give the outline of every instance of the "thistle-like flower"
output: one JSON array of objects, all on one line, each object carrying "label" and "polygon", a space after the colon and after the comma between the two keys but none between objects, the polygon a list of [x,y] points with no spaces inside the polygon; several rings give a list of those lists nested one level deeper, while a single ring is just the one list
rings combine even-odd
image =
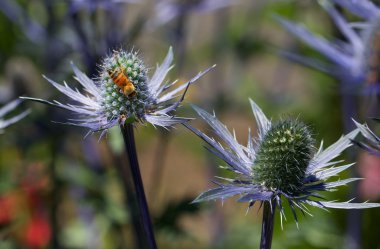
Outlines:
[{"label": "thistle-like flower", "polygon": [[[380,156],[380,138],[369,128],[367,124],[361,124],[355,121],[354,121],[359,130],[366,140],[366,142],[362,142],[354,140],[352,141],[361,148],[376,156]],[[379,119],[375,119],[376,121],[380,121]]]},{"label": "thistle-like flower", "polygon": [[267,202],[279,206],[281,221],[284,215],[283,201],[286,200],[294,216],[295,221],[298,225],[296,211],[297,207],[304,213],[310,214],[305,204],[323,208],[355,209],[380,207],[378,203],[360,203],[327,201],[319,194],[326,191],[331,191],[340,186],[360,179],[354,178],[330,181],[330,178],[351,167],[354,163],[337,166],[344,161],[332,161],[337,157],[347,148],[351,146],[351,141],[360,131],[357,129],[342,137],[327,149],[323,149],[323,142],[317,151],[314,146],[314,140],[307,126],[298,120],[288,118],[272,123],[251,99],[252,109],[257,123],[258,135],[254,140],[249,130],[248,143],[246,147],[238,143],[235,137],[216,117],[197,107],[193,107],[199,115],[206,121],[223,144],[187,124],[184,124],[209,145],[208,150],[220,158],[227,164],[225,168],[235,173],[237,177],[231,178],[222,178],[216,183],[218,187],[208,190],[197,197],[193,202],[198,202],[219,199],[223,200],[236,195],[241,195],[237,202],[248,202],[250,207],[256,202]]},{"label": "thistle-like flower", "polygon": [[[65,109],[75,113],[77,117],[65,123],[89,128],[91,133],[98,131],[102,131],[102,135],[110,128],[118,124],[131,123],[138,121],[142,123],[148,122],[154,125],[165,127],[170,127],[178,123],[186,122],[188,118],[177,117],[172,115],[182,101],[189,86],[206,73],[214,66],[200,73],[187,82],[171,90],[169,90],[176,82],[165,82],[164,79],[172,67],[173,53],[171,47],[166,57],[161,65],[157,67],[155,72],[151,78],[148,77],[148,71],[143,62],[135,51],[127,52],[123,50],[114,51],[111,56],[105,58],[100,68],[100,75],[96,80],[92,80],[79,70],[76,66],[72,65],[75,74],[75,78],[84,88],[83,92],[70,87],[65,83],[61,85],[45,77],[48,81],[51,84],[61,92],[72,99],[75,103],[64,104],[57,101],[52,102],[38,98],[22,97],[25,99],[33,100]],[[182,96],[178,101],[174,101],[182,90],[185,90]]]},{"label": "thistle-like flower", "polygon": [[[361,88],[366,92],[372,90],[379,90],[380,76],[379,66],[380,62],[379,52],[380,50],[379,42],[380,38],[380,8],[370,1],[366,0],[322,0],[319,1],[331,17],[337,27],[344,37],[344,41],[336,37],[330,41],[312,33],[302,26],[281,18],[277,18],[283,26],[291,33],[295,36],[326,57],[328,63],[312,58],[306,57],[292,53],[284,52],[285,56],[291,59],[314,68],[321,71],[332,75],[337,78],[345,85],[346,89],[351,90]],[[357,23],[350,23],[339,13],[332,3],[334,3],[363,19],[363,22]]]},{"label": "thistle-like flower", "polygon": [[5,115],[12,111],[19,105],[21,101],[19,100],[15,100],[0,108],[0,133],[2,133],[2,130],[8,126],[17,122],[23,118],[31,112],[29,110],[22,112],[22,113],[8,119],[3,119]]}]

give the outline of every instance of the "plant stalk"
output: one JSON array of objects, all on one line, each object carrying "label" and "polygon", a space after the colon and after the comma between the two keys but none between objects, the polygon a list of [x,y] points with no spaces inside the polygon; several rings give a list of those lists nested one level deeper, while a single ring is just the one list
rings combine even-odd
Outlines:
[{"label": "plant stalk", "polygon": [[260,249],[269,249],[271,248],[273,233],[274,221],[274,217],[276,206],[276,202],[272,200],[271,204],[267,201],[265,201],[264,204],[263,216],[262,225],[262,231],[261,236]]},{"label": "plant stalk", "polygon": [[126,164],[126,160],[121,156],[116,156],[114,162],[117,169],[118,173],[121,178],[123,184],[124,192],[124,199],[126,207],[128,207],[131,218],[131,223],[133,227],[133,233],[135,240],[135,248],[148,248],[148,243],[145,234],[143,225],[140,220],[139,209],[137,200],[136,193],[131,175],[132,175],[130,168]]},{"label": "plant stalk", "polygon": [[149,213],[148,205],[146,199],[143,185],[138,161],[136,148],[135,143],[133,127],[130,123],[125,125],[120,125],[121,131],[123,135],[124,142],[126,151],[128,158],[134,186],[136,193],[137,203],[140,213],[139,215],[144,228],[145,234],[148,241],[149,249],[157,249],[153,228]]}]

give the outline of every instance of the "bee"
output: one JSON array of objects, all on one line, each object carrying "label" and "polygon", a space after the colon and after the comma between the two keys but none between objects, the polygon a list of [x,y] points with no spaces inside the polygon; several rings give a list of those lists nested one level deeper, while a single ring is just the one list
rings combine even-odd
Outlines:
[{"label": "bee", "polygon": [[124,95],[125,95],[131,98],[131,97],[135,97],[137,94],[135,87],[131,81],[129,79],[125,72],[125,70],[123,67],[119,66],[120,67],[116,67],[114,70],[109,70],[107,71],[109,75],[115,84],[119,87],[120,87]]}]

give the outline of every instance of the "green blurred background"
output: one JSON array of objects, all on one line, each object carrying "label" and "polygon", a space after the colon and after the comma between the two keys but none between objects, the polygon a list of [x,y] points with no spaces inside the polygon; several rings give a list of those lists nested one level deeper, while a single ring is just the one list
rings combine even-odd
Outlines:
[{"label": "green blurred background", "polygon": [[[288,61],[278,55],[280,50],[291,49],[309,55],[319,56],[285,32],[272,16],[276,14],[304,24],[312,30],[331,38],[337,33],[329,17],[314,0],[291,1],[279,0],[248,0],[234,1],[228,6],[210,12],[188,7],[168,23],[160,23],[159,17],[165,10],[155,1],[112,4],[108,1],[14,0],[1,0],[0,27],[0,105],[4,104],[20,96],[29,96],[66,101],[41,75],[45,75],[59,82],[66,81],[72,85],[78,84],[73,80],[70,60],[95,79],[100,59],[114,48],[138,49],[151,74],[157,62],[161,63],[170,45],[175,50],[175,67],[170,74],[170,79],[184,81],[213,64],[217,64],[216,68],[190,88],[180,115],[196,117],[187,103],[193,103],[217,115],[230,129],[234,128],[239,141],[246,144],[249,126],[255,131],[255,124],[248,100],[252,98],[274,120],[287,115],[298,117],[310,126],[318,142],[323,139],[326,145],[338,139],[343,133],[339,90],[336,80],[323,74]],[[31,115],[6,130],[0,137],[0,248],[134,248],[134,240],[128,210],[124,203],[124,195],[115,165],[124,162],[121,132],[115,127],[100,141],[97,134],[84,139],[87,130],[53,123],[70,117],[69,113],[39,104],[27,102],[19,109],[32,108]],[[158,242],[159,248],[258,248],[260,237],[261,215],[256,206],[246,214],[247,206],[230,200],[200,204],[189,204],[198,194],[212,186],[212,176],[227,174],[216,167],[222,163],[205,151],[202,141],[180,126],[169,132],[150,126],[139,125],[136,129],[138,152],[146,192]],[[343,210],[327,212],[311,207],[312,216],[300,217],[299,231],[290,213],[282,231],[277,217],[272,248],[346,248],[347,212]],[[355,166],[358,174],[372,176],[358,186],[359,199],[380,201],[380,160],[363,153],[357,153],[359,163]],[[362,248],[380,248],[380,210],[363,210],[361,228]],[[329,199],[347,200],[352,186],[330,194]],[[193,125],[206,132],[208,128],[200,121],[194,120]],[[188,4],[196,6],[198,1],[187,0]],[[352,154],[359,151],[354,147]]]}]

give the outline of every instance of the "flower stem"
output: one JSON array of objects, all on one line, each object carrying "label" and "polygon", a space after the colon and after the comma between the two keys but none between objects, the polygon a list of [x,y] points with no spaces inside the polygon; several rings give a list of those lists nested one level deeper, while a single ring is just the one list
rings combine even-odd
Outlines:
[{"label": "flower stem", "polygon": [[121,178],[123,184],[124,190],[124,199],[126,207],[128,207],[131,218],[131,222],[134,229],[133,231],[135,240],[135,248],[148,248],[148,242],[146,238],[143,225],[140,221],[139,214],[139,209],[137,201],[136,192],[134,189],[133,180],[131,177],[132,174],[129,166],[126,167],[126,164],[124,158],[120,156],[115,156],[115,165],[117,169],[118,173]]},{"label": "flower stem", "polygon": [[273,232],[274,221],[274,217],[276,205],[276,202],[274,201],[270,203],[266,201],[264,203],[263,217],[262,224],[262,231],[261,236],[260,249],[269,249],[271,248]]},{"label": "flower stem", "polygon": [[126,150],[132,175],[133,182],[136,193],[138,207],[140,211],[140,218],[143,224],[144,229],[149,245],[149,249],[157,249],[153,228],[150,217],[149,212],[148,206],[145,195],[141,176],[138,161],[135,143],[133,127],[131,124],[128,124],[120,126],[123,136]]}]

